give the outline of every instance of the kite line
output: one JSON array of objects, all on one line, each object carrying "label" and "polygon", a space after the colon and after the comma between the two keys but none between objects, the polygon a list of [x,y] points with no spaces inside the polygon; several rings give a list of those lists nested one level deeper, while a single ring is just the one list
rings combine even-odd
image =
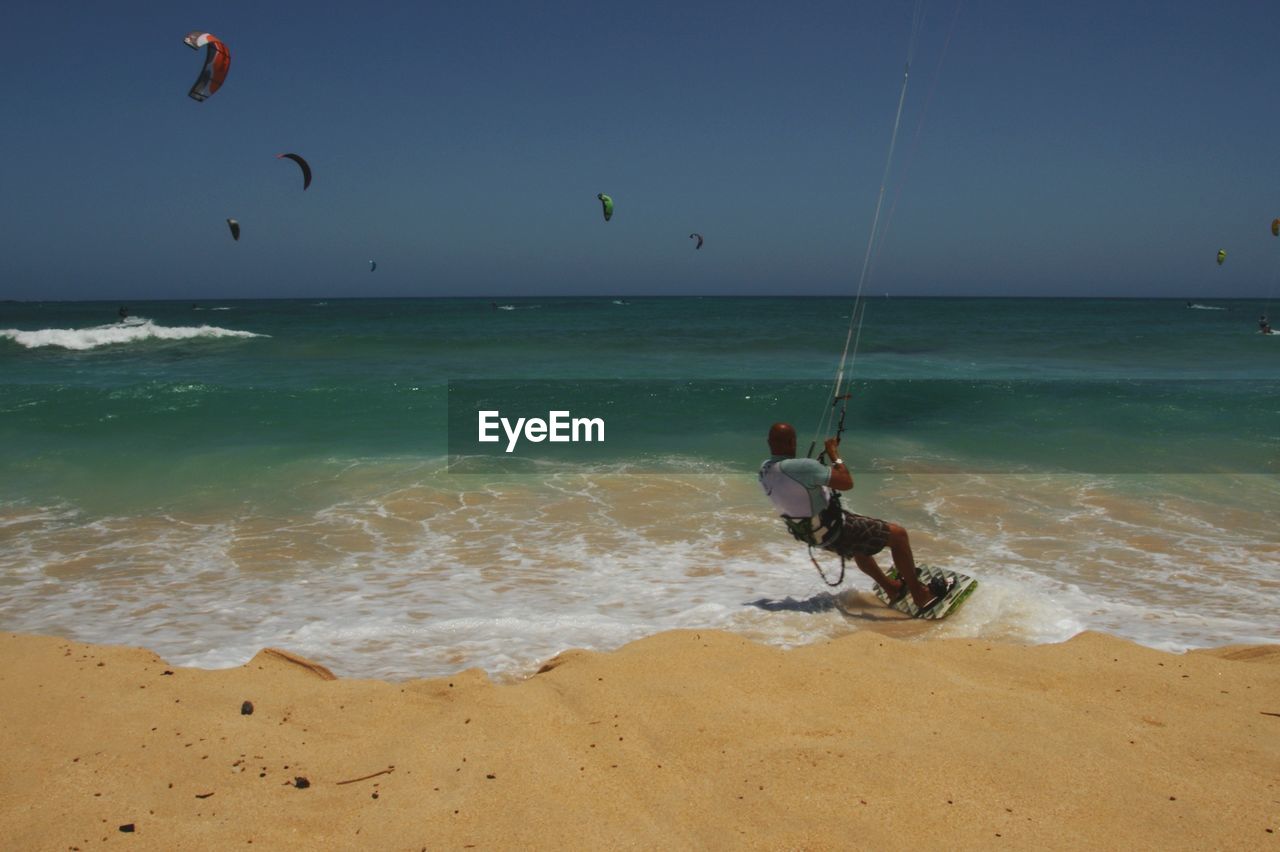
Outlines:
[{"label": "kite line", "polygon": [[[838,440],[845,428],[844,421],[851,395],[845,389],[844,378],[856,362],[865,311],[863,294],[871,261],[879,232],[879,223],[901,121],[917,41],[923,20],[922,6],[923,0],[916,0],[914,8],[906,61],[889,144],[873,217],[859,277],[854,303],[843,349],[832,390],[809,449],[810,457],[820,436],[830,434],[831,423],[836,422],[835,436]],[[822,461],[825,451],[817,457]]]}]

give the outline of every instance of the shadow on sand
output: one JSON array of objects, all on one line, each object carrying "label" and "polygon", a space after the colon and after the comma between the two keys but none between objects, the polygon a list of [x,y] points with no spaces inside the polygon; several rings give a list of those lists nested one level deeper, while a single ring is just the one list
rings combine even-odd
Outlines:
[{"label": "shadow on sand", "polygon": [[781,599],[762,598],[744,603],[773,613],[785,611],[817,614],[832,611],[838,611],[847,618],[865,622],[913,621],[909,617],[884,605],[872,593],[850,590],[834,594],[825,592],[806,599],[797,599],[789,597]]}]

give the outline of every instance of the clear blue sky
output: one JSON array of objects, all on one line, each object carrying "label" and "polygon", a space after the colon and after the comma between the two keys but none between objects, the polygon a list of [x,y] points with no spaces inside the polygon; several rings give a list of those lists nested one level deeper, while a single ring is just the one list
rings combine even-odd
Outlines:
[{"label": "clear blue sky", "polygon": [[[18,1],[5,15],[6,71],[0,78],[0,298],[105,299],[332,296],[591,294],[852,294],[882,172],[911,24],[911,2],[725,3],[40,3]],[[868,288],[876,294],[1266,296],[1280,273],[1280,245],[1267,228],[1280,211],[1280,15],[1267,2],[963,2],[927,2],[885,212],[893,215]],[[204,57],[181,42],[192,29],[206,29],[227,41],[234,57],[226,85],[204,104],[186,97]],[[306,156],[316,175],[304,194],[297,167],[272,155],[286,150]],[[595,195],[611,193],[618,211],[605,225]],[[242,222],[242,240],[230,240],[225,218]],[[704,233],[706,246],[694,253],[692,231]]]}]

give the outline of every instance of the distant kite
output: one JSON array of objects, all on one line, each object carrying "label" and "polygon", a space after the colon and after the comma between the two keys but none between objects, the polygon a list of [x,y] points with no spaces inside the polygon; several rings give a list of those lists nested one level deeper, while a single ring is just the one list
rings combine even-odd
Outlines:
[{"label": "distant kite", "polygon": [[1271,231],[1274,236],[1280,237],[1280,218],[1275,218],[1271,224]]},{"label": "distant kite", "polygon": [[232,236],[234,240],[238,241],[240,237],[240,224],[235,218],[228,218],[226,221],[229,227]]},{"label": "distant kite", "polygon": [[701,249],[704,241],[702,236],[697,233],[693,233],[689,235],[691,239],[696,239],[697,243],[694,249]]},{"label": "distant kite", "polygon": [[303,177],[303,187],[304,191],[308,188],[311,182],[312,174],[308,163],[300,155],[293,153],[276,154],[276,159],[285,158],[293,160],[301,168]]},{"label": "distant kite", "polygon": [[1217,264],[1222,265],[1226,258],[1227,254],[1225,250],[1220,249],[1217,254]]},{"label": "distant kite", "polygon": [[213,34],[193,30],[185,36],[184,42],[193,49],[197,50],[201,47],[207,47],[204,65],[196,81],[189,92],[189,97],[201,102],[212,95],[222,86],[229,70],[231,59],[229,48]]},{"label": "distant kite", "polygon": [[377,266],[376,261],[372,260],[369,261],[370,267],[370,272],[376,271]]},{"label": "distant kite", "polygon": [[613,200],[610,196],[601,193],[596,196],[602,202],[603,215],[606,222],[610,221],[613,214],[614,206]]}]

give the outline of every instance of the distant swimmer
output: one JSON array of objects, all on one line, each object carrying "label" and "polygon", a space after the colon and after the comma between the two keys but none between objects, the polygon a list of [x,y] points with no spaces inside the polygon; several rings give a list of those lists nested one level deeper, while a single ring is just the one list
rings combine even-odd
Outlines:
[{"label": "distant swimmer", "polygon": [[[846,511],[840,505],[839,492],[853,489],[853,477],[838,454],[839,440],[832,437],[825,442],[826,456],[833,461],[829,469],[816,459],[796,459],[796,433],[790,424],[778,422],[769,429],[768,442],[772,456],[761,465],[758,480],[794,538],[807,544],[850,558],[888,594],[891,604],[910,594],[921,616],[927,615],[950,591],[949,583],[939,578],[926,585],[920,581],[906,529],[900,525]],[[889,579],[873,557],[887,546],[891,549],[894,566],[902,579]]]},{"label": "distant swimmer", "polygon": [[118,315],[119,321],[123,322],[129,315],[129,312],[127,306],[120,306],[118,310]]},{"label": "distant swimmer", "polygon": [[1265,334],[1273,334],[1272,330],[1269,324],[1268,318],[1265,314],[1260,316],[1258,324],[1260,333]]}]

